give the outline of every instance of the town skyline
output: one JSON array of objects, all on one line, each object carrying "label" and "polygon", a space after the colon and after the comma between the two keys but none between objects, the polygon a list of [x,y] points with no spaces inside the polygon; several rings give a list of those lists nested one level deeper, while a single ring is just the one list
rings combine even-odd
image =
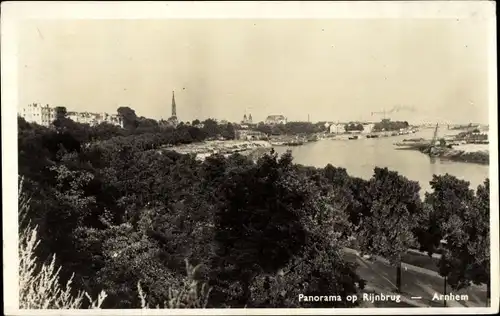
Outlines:
[{"label": "town skyline", "polygon": [[[488,123],[488,30],[486,21],[472,17],[468,19],[412,20],[404,19],[354,20],[251,20],[229,21],[221,20],[65,21],[28,22],[21,28],[19,61],[20,79],[19,106],[35,102],[54,106],[63,105],[75,111],[102,112],[114,113],[119,106],[130,106],[138,115],[158,119],[169,119],[171,108],[171,91],[175,91],[179,120],[184,121],[210,117],[232,121],[240,121],[244,114],[252,114],[255,121],[263,121],[269,115],[284,115],[291,121],[323,120],[360,121],[380,120],[371,112],[381,112],[399,106],[415,109],[391,114],[393,120],[411,120],[415,122],[444,121],[456,123],[475,122]],[[452,103],[455,111],[448,111]]]}]

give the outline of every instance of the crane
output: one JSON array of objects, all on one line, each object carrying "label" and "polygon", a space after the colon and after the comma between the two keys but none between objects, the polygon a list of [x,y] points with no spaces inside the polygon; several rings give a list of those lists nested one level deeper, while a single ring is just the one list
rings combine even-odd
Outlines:
[{"label": "crane", "polygon": [[436,150],[437,148],[436,144],[438,133],[439,124],[437,123],[434,130],[433,137],[429,146],[429,148],[428,152],[429,156],[434,157],[432,156],[437,156],[438,154]]}]

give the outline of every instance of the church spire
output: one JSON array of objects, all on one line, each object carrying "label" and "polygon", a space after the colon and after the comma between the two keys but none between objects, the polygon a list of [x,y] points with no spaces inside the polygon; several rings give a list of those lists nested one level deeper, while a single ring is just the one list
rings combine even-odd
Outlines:
[{"label": "church spire", "polygon": [[176,107],[175,98],[174,91],[172,91],[172,117],[176,117],[177,116],[176,111]]}]

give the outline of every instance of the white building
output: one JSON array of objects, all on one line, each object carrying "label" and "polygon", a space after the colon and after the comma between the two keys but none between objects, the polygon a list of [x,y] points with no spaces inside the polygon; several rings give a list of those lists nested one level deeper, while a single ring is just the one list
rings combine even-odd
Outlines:
[{"label": "white building", "polygon": [[35,123],[44,126],[49,126],[55,119],[55,109],[50,107],[47,105],[44,106],[36,103],[32,103],[34,104],[29,104],[25,107],[21,109],[20,116],[24,118],[27,122],[31,123]]},{"label": "white building", "polygon": [[[56,110],[48,105],[43,106],[35,103],[27,106],[21,109],[20,116],[30,123],[35,123],[44,126],[50,126],[56,118]],[[93,125],[99,124],[105,122],[123,127],[123,121],[119,115],[111,115],[107,113],[101,113],[99,114],[87,112],[73,112],[66,112],[66,117],[78,123]]]},{"label": "white building", "polygon": [[269,115],[266,119],[265,123],[269,125],[280,124],[285,124],[287,123],[287,119],[282,115]]},{"label": "white building", "polygon": [[253,124],[253,119],[251,114],[249,114],[248,118],[247,116],[245,113],[243,119],[240,124],[249,125]]},{"label": "white building", "polygon": [[75,122],[82,124],[86,124],[93,125],[97,124],[98,118],[98,114],[86,112],[67,112],[67,117]]},{"label": "white building", "polygon": [[123,121],[120,115],[112,115],[104,112],[102,113],[98,114],[97,113],[95,122],[92,124],[97,124],[106,123],[114,125],[117,125],[123,128]]},{"label": "white building", "polygon": [[336,124],[331,124],[329,127],[329,132],[332,133],[337,134],[341,134],[345,132],[345,128],[344,124],[340,124],[338,123]]},{"label": "white building", "polygon": [[364,134],[368,134],[372,133],[373,129],[375,125],[376,124],[370,123],[368,124],[363,124],[363,129],[362,133]]},{"label": "white building", "polygon": [[78,112],[68,112],[66,117],[76,122],[82,124],[88,124],[92,126],[97,125],[102,123],[106,123],[119,126],[123,128],[123,122],[122,118],[118,115],[114,115],[103,112],[103,113]]}]

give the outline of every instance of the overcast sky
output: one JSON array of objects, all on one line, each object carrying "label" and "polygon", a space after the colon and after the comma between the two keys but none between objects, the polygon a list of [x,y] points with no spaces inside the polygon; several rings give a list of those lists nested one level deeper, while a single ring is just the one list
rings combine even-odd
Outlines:
[{"label": "overcast sky", "polygon": [[445,120],[455,122],[488,122],[488,26],[485,20],[470,18],[466,19],[379,19],[283,20],[86,20],[47,21],[24,23],[20,29],[19,46],[19,107],[34,102],[66,107],[70,110],[115,113],[120,105],[130,106],[139,115],[157,119],[170,117],[172,89],[176,92],[177,114],[182,121],[212,117],[234,121],[240,120],[245,112],[259,122],[271,114],[283,114],[291,120],[306,120],[309,113],[311,121],[334,120],[372,120],[381,118],[370,114],[374,111],[389,110],[395,106],[405,106],[414,110],[402,110],[392,115],[392,119],[404,119],[410,122]]}]

